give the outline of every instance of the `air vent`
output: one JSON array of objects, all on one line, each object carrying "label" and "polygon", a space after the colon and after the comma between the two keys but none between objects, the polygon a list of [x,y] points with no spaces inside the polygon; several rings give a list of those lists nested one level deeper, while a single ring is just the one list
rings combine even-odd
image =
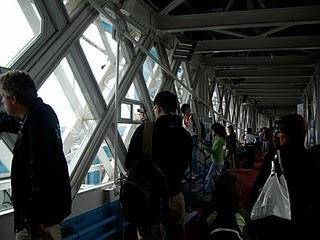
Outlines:
[{"label": "air vent", "polygon": [[173,54],[172,59],[184,61],[190,61],[191,58],[194,52],[196,45],[196,43],[189,41],[179,41],[181,42],[177,43]]}]

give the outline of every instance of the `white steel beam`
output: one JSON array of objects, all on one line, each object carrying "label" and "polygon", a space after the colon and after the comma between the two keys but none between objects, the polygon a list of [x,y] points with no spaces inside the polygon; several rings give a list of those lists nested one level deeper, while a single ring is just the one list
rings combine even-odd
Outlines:
[{"label": "white steel beam", "polygon": [[304,90],[291,88],[286,88],[288,89],[241,89],[239,90],[235,89],[235,90],[238,94],[245,95],[275,95],[279,93],[288,95],[293,94],[299,95],[304,93]]},{"label": "white steel beam", "polygon": [[234,67],[249,66],[267,66],[290,65],[306,65],[315,64],[316,62],[320,62],[316,57],[310,56],[289,55],[291,56],[279,56],[269,57],[265,56],[261,57],[207,57],[205,60],[205,64],[208,66]]},{"label": "white steel beam", "polygon": [[172,1],[165,7],[160,11],[160,14],[165,15],[167,14],[178,6],[185,1],[183,0],[175,0],[173,1]]},{"label": "white steel beam", "polygon": [[305,77],[312,76],[314,73],[314,69],[310,68],[296,69],[275,69],[269,68],[271,69],[264,69],[250,70],[246,69],[232,70],[222,70],[216,71],[216,77],[219,78],[232,78],[245,77],[249,78],[262,77],[287,77],[291,76],[295,77],[296,76]]},{"label": "white steel beam", "polygon": [[248,38],[251,36],[244,34],[240,33],[231,31],[229,30],[217,29],[213,29],[212,31],[223,34],[232,36],[240,38]]},{"label": "white steel beam", "polygon": [[314,35],[312,36],[303,36],[285,37],[263,38],[232,39],[214,40],[207,40],[198,42],[195,53],[208,53],[231,52],[256,51],[282,50],[292,50],[315,49],[320,49],[320,35]]},{"label": "white steel beam", "polygon": [[248,78],[246,79],[242,82],[236,85],[249,84],[263,83],[270,84],[284,83],[289,84],[296,84],[309,83],[311,79],[311,77],[301,77],[297,76],[293,77],[292,76],[288,77],[284,76],[285,77],[278,76],[274,76],[276,77],[264,77]]},{"label": "white steel beam", "polygon": [[221,12],[202,14],[197,14],[173,16],[164,16],[159,19],[157,28],[165,32],[197,31],[217,29],[237,29],[241,28],[264,27],[289,25],[320,24],[320,5],[318,6],[297,7],[287,8],[283,8],[265,9],[229,12]]},{"label": "white steel beam", "polygon": [[270,100],[274,99],[281,100],[296,99],[300,97],[298,96],[294,96],[278,95],[279,96],[271,95],[272,96],[266,95],[262,95],[258,96],[253,96],[255,97],[249,96],[250,99],[250,97],[256,99],[263,99]]},{"label": "white steel beam", "polygon": [[303,89],[308,85],[307,83],[303,84],[294,84],[296,85],[290,84],[285,84],[287,83],[282,84],[276,83],[278,84],[272,84],[260,83],[258,84],[245,86],[241,85],[238,85],[234,88],[238,90],[244,89],[242,90],[251,89],[286,89],[288,88]]},{"label": "white steel beam", "polygon": [[[302,95],[301,91],[299,92],[293,92],[281,93],[281,95],[280,96],[279,92],[271,91],[273,92],[265,91],[262,94],[262,91],[254,91],[252,92],[250,91],[246,93],[249,94],[248,98],[252,97],[256,98],[257,97],[277,97],[281,96],[292,97],[301,97]],[[238,93],[246,94],[243,90],[243,92],[239,91]]]},{"label": "white steel beam", "polygon": [[285,83],[280,82],[276,83],[265,83],[259,82],[257,83],[244,83],[238,84],[234,87],[237,89],[248,88],[257,88],[261,87],[266,88],[270,87],[277,88],[285,87],[289,87],[291,86],[296,87],[297,85],[306,87],[309,83],[307,82],[303,83],[283,82]]}]

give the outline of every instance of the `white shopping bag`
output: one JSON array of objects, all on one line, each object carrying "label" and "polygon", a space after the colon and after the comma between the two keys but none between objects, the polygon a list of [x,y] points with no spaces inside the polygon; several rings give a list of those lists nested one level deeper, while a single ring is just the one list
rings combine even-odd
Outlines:
[{"label": "white shopping bag", "polygon": [[251,220],[258,220],[271,217],[277,217],[283,219],[291,220],[291,216],[290,201],[288,189],[285,177],[284,178],[281,162],[280,156],[280,152],[277,153],[281,171],[281,175],[279,177],[275,171],[274,161],[272,161],[271,173],[269,177],[265,183],[258,198],[253,207],[251,214]]}]

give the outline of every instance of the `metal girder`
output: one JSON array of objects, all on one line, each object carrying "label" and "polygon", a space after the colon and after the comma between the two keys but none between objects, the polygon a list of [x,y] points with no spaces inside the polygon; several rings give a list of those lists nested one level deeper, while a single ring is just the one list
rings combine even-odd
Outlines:
[{"label": "metal girder", "polygon": [[280,100],[278,101],[287,100],[296,100],[300,97],[294,96],[288,96],[284,95],[274,96],[262,95],[260,96],[256,96],[252,97],[253,99],[260,100]]},{"label": "metal girder", "polygon": [[55,33],[36,53],[33,57],[32,60],[27,62],[26,66],[23,67],[24,70],[28,71],[33,78],[37,86],[41,86],[42,84],[47,78],[60,61],[65,55],[69,47],[73,44],[75,39],[83,33],[91,23],[98,15],[98,12],[90,6],[86,6],[78,15],[73,18],[71,23],[62,30]]},{"label": "metal girder", "polygon": [[[99,122],[90,137],[88,146],[86,151],[82,152],[80,158],[83,159],[93,159],[94,154],[97,152],[100,145],[96,143],[101,143],[105,138],[105,133],[115,129],[112,127],[115,111],[115,95],[113,94],[109,107],[103,114]],[[130,86],[133,81],[133,78],[138,71],[140,66],[145,60],[146,56],[142,51],[138,51],[135,56],[129,68],[124,75],[119,87],[119,94],[118,103],[122,102]],[[80,166],[71,174],[71,179],[72,193],[73,197],[77,192],[81,185],[83,177],[84,177],[90,167],[91,162],[87,161]],[[154,40],[154,33],[149,33],[145,38],[142,45],[149,49],[151,45]],[[106,139],[109,146],[114,147],[110,137]],[[124,156],[118,156],[121,162],[124,160]],[[115,133],[111,134],[108,133],[108,136],[114,136]],[[124,151],[120,150],[119,152],[121,155]],[[121,148],[121,144],[117,146]],[[121,167],[121,164],[117,166]],[[120,143],[123,141],[119,141]]]},{"label": "metal girder", "polygon": [[99,88],[98,84],[90,67],[86,57],[80,44],[77,40],[69,49],[70,55],[67,55],[67,58],[70,65],[76,78],[81,89],[92,114],[95,119],[99,119],[107,107],[102,94]]},{"label": "metal girder", "polygon": [[[143,76],[142,69],[141,69],[137,71],[136,80],[138,80],[134,82],[138,92],[139,97],[144,100],[146,104],[145,105],[144,107],[146,110],[150,119],[153,119],[152,102],[150,98],[150,93],[149,95],[148,89],[146,85],[145,80]],[[133,59],[135,55],[135,50],[133,44],[127,39],[124,40],[125,45],[124,45],[129,55],[130,59]]]},{"label": "metal girder", "polygon": [[[170,91],[175,91],[174,83],[174,79],[171,79],[173,78],[169,76],[169,78],[164,78],[160,87],[159,91],[169,90]],[[179,60],[172,60],[172,62],[170,68],[172,72],[172,73],[176,75],[179,68],[181,64],[181,61]]]},{"label": "metal girder", "polygon": [[[18,4],[19,4],[21,9],[29,23],[29,25],[31,28],[34,34],[38,33],[38,32],[41,28],[41,23],[39,20],[39,18],[36,13],[34,9],[34,7],[31,1],[28,1],[18,0]],[[65,20],[63,17],[59,19],[61,20]],[[52,4],[55,5],[57,4]],[[65,23],[66,25],[66,22]]]},{"label": "metal girder", "polygon": [[231,31],[229,30],[217,29],[213,29],[212,31],[223,34],[232,36],[240,38],[248,38],[251,36],[244,34],[240,33]]},{"label": "metal girder", "polygon": [[[277,97],[281,96],[292,97],[301,97],[302,95],[302,93],[300,92],[293,92],[281,93],[281,95],[280,96],[279,92],[273,92],[275,91],[270,92],[266,92],[262,93],[261,91],[257,92],[259,91],[250,92],[249,90],[248,94],[249,92],[249,98],[256,97]],[[239,94],[241,92],[240,90]]]},{"label": "metal girder", "polygon": [[225,107],[224,118],[230,120],[231,122],[230,115],[230,104],[232,92],[230,91],[226,91],[225,98],[226,102],[224,103],[226,103]]},{"label": "metal girder", "polygon": [[216,71],[216,77],[219,78],[227,78],[227,77],[231,78],[248,77],[246,78],[259,77],[278,77],[283,76],[281,77],[295,76],[306,77],[311,76],[315,73],[313,68],[292,69],[265,69],[249,70],[245,69],[233,70],[222,70]]},{"label": "metal girder", "polygon": [[235,66],[233,67],[250,66],[268,66],[291,65],[309,65],[314,64],[320,61],[320,60],[315,57],[311,56],[305,56],[291,55],[291,56],[259,57],[207,57],[205,60],[205,65],[210,66],[215,66],[228,67]]},{"label": "metal girder", "polygon": [[232,52],[255,51],[283,50],[290,50],[313,49],[320,49],[320,35],[314,35],[312,36],[304,36],[284,37],[262,38],[231,39],[213,40],[207,40],[198,42],[195,53],[208,53],[215,52],[213,53],[226,52]]},{"label": "metal girder", "polygon": [[246,86],[239,85],[235,88],[233,89],[238,90],[254,89],[258,90],[265,89],[286,89],[290,88],[299,89],[305,89],[307,84],[302,84],[292,85],[288,86],[288,84],[269,84],[262,83],[258,84]]},{"label": "metal girder", "polygon": [[[292,77],[293,76],[288,77],[284,76],[285,77],[279,76],[275,76],[277,77],[264,77],[248,78],[243,81],[244,82],[239,83],[239,85],[252,84],[257,84],[261,83],[272,84],[282,83],[291,84],[296,84],[309,83],[311,79],[311,77],[310,76],[306,77],[298,77],[300,76]],[[237,86],[236,84],[235,86]]]},{"label": "metal girder", "polygon": [[[171,69],[167,53],[165,48],[161,43],[157,43],[155,47],[156,47],[158,55],[159,55],[159,59],[163,65],[164,64],[167,68]],[[165,86],[167,87],[166,91],[167,90],[175,91],[174,85],[174,81],[171,76],[167,73],[161,68],[161,70],[163,77],[162,83],[160,89],[160,90],[164,90],[161,88]],[[178,67],[177,65],[175,69],[177,71],[180,65],[180,62]],[[176,72],[173,73],[176,74]]]},{"label": "metal girder", "polygon": [[264,101],[260,103],[264,104],[268,104],[281,105],[286,105],[295,104],[298,102],[296,101],[287,101],[289,100],[285,101],[271,100],[264,100]]},{"label": "metal girder", "polygon": [[235,89],[236,92],[240,93],[244,93],[249,92],[254,94],[254,93],[258,94],[278,92],[289,93],[294,92],[298,93],[302,93],[304,90],[292,88],[280,89],[266,89],[260,88],[262,89],[257,89],[251,88],[253,89],[241,89],[239,90]]},{"label": "metal girder", "polygon": [[243,83],[236,85],[235,89],[250,88],[256,88],[263,87],[267,88],[269,87],[278,88],[291,86],[295,87],[298,86],[302,86],[305,88],[308,84],[308,82],[299,83],[291,82],[275,82],[277,83],[271,82],[258,82],[254,83]]},{"label": "metal girder", "polygon": [[173,16],[164,16],[159,19],[158,24],[158,29],[168,32],[195,31],[217,29],[237,29],[241,28],[264,27],[274,26],[293,25],[316,24],[320,23],[320,6],[309,6],[305,7],[279,8],[241,11],[209,13],[205,14],[197,14]]},{"label": "metal girder", "polygon": [[175,0],[173,1],[172,1],[160,11],[160,14],[164,14],[163,15],[167,14],[178,6],[185,1],[183,0]]},{"label": "metal girder", "polygon": [[267,38],[266,37],[273,34],[284,30],[292,26],[293,25],[286,25],[288,26],[283,26],[275,27],[255,37],[263,38]]},{"label": "metal girder", "polygon": [[[108,1],[102,0],[104,1],[98,0],[100,1],[92,0],[86,0],[101,12],[102,6],[103,4],[104,14],[107,17],[111,11],[111,15],[116,15],[120,14],[124,21],[131,24],[136,27],[142,32],[146,34],[151,30],[155,30],[157,20],[156,15],[153,8],[147,4],[142,0],[134,0],[134,5],[133,3],[132,8],[127,10],[123,9],[124,6],[122,6],[120,12],[118,7],[115,1]],[[129,11],[126,15],[122,10]]]}]

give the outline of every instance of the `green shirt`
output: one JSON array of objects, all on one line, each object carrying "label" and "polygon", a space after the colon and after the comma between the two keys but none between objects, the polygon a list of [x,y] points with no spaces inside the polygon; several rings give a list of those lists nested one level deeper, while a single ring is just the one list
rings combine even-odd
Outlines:
[{"label": "green shirt", "polygon": [[216,136],[211,148],[206,148],[206,149],[211,155],[211,157],[212,161],[216,162],[220,162],[224,161],[225,156],[225,152],[224,148],[225,142],[224,138],[217,136]]}]

